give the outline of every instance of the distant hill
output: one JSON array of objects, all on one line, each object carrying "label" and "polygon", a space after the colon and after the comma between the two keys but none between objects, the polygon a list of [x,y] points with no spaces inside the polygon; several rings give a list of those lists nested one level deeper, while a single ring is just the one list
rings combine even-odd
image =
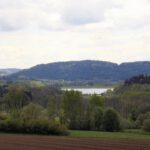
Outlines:
[{"label": "distant hill", "polygon": [[81,80],[88,81],[117,81],[124,80],[136,75],[143,74],[150,74],[150,61],[140,62],[123,63],[119,65],[115,63],[108,62],[102,61],[98,61],[86,60],[84,61],[77,61],[61,62],[45,64],[38,65],[29,69],[22,70],[12,75],[10,75],[10,78],[14,79],[19,78],[24,78],[45,79],[56,80],[77,81]]},{"label": "distant hill", "polygon": [[6,69],[0,69],[0,77],[6,76],[16,73],[20,71],[20,69],[13,68],[10,68]]}]

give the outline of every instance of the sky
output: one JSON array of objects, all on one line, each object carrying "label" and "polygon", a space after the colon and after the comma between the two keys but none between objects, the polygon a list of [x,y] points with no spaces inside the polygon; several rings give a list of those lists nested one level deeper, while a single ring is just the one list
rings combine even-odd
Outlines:
[{"label": "sky", "polygon": [[90,59],[91,60],[98,60],[109,61],[119,63],[123,62],[140,61],[146,60],[150,62],[150,0],[0,0],[0,68],[27,68],[39,64],[59,61],[82,60]]}]

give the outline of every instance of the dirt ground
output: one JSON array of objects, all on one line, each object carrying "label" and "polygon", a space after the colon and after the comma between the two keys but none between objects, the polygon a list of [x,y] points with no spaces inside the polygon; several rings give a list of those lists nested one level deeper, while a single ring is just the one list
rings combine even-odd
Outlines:
[{"label": "dirt ground", "polygon": [[107,139],[89,138],[80,138],[60,137],[38,136],[18,135],[0,135],[0,150],[150,150],[150,140],[113,140]]}]

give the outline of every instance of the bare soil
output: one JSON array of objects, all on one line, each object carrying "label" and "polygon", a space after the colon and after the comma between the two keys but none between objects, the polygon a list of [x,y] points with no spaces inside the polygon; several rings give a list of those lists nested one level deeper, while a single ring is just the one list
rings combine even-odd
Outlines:
[{"label": "bare soil", "polygon": [[113,140],[109,139],[91,138],[73,138],[67,137],[39,136],[19,135],[9,135],[1,134],[0,137],[0,150],[150,150],[150,140]]}]

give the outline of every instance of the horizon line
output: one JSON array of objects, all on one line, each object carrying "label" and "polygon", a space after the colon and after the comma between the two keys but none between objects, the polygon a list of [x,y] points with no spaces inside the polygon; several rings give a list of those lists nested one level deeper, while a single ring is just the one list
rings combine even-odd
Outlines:
[{"label": "horizon line", "polygon": [[71,62],[76,62],[87,61],[91,61],[106,62],[111,63],[119,65],[126,63],[130,63],[141,62],[150,62],[150,60],[144,60],[130,61],[121,62],[119,63],[111,61],[105,60],[91,59],[84,59],[80,60],[64,60],[60,61],[62,60],[58,61],[55,61],[47,63],[42,63],[36,64],[32,66],[23,68],[19,67],[4,67],[0,68],[1,70],[4,69],[4,70],[7,69],[21,69],[19,70],[29,69],[39,65],[44,65],[56,63],[60,63]]}]

